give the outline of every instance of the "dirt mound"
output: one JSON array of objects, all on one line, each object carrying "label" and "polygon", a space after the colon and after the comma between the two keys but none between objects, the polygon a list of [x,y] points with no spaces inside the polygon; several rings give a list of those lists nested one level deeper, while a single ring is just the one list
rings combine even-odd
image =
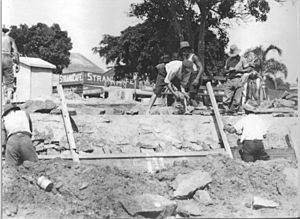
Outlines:
[{"label": "dirt mound", "polygon": [[[40,211],[51,211],[62,218],[78,218],[129,217],[119,201],[133,196],[148,193],[160,195],[172,200],[173,194],[172,183],[178,174],[190,173],[194,170],[201,170],[206,171],[212,176],[212,182],[206,189],[211,195],[213,205],[203,207],[203,217],[229,216],[233,217],[249,215],[256,216],[260,213],[260,216],[295,216],[297,208],[297,188],[286,185],[286,177],[283,172],[284,167],[296,168],[296,163],[285,160],[277,160],[265,162],[258,162],[251,164],[221,156],[209,156],[192,162],[183,161],[175,162],[164,170],[152,175],[146,172],[141,172],[131,169],[122,169],[113,167],[112,162],[107,161],[107,165],[98,166],[84,163],[77,165],[69,161],[58,159],[47,161],[41,161],[35,164],[28,162],[16,169],[12,169],[4,166],[3,173],[3,205],[4,209],[11,205],[20,207],[17,215],[24,215],[31,218],[37,218]],[[280,207],[276,209],[253,210],[245,207],[245,203],[250,201],[254,194],[280,203]],[[42,175],[47,177],[55,184],[51,192],[44,191],[37,186],[36,181]]]}]

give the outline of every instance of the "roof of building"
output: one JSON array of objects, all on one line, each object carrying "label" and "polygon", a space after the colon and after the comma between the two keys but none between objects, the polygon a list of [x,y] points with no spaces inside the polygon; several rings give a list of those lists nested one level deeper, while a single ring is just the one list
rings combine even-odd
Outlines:
[{"label": "roof of building", "polygon": [[104,70],[92,62],[81,54],[79,53],[71,53],[70,58],[70,64],[67,68],[63,69],[63,74],[66,73],[81,72],[83,71],[88,72],[97,73],[101,74],[104,73]]},{"label": "roof of building", "polygon": [[44,60],[39,58],[29,57],[20,57],[20,63],[21,63],[28,66],[33,67],[45,68],[52,69],[56,69],[56,66]]}]

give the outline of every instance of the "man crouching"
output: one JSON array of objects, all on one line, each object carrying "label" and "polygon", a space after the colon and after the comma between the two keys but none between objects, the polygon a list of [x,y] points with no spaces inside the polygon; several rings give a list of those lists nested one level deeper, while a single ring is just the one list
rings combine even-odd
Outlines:
[{"label": "man crouching", "polygon": [[31,119],[28,113],[22,110],[17,106],[13,104],[5,104],[4,107],[2,117],[2,147],[6,144],[6,149],[5,156],[6,164],[11,165],[20,165],[26,160],[34,162],[38,162],[38,158],[34,148],[31,140],[32,132],[32,124]]},{"label": "man crouching", "polygon": [[264,122],[258,115],[254,114],[255,108],[248,104],[244,104],[243,107],[247,115],[236,123],[233,127],[229,124],[224,126],[224,129],[230,133],[236,133],[241,135],[240,139],[239,139],[242,144],[242,148],[240,152],[242,160],[246,162],[254,162],[257,160],[269,160],[270,158],[266,152],[264,147],[263,140],[267,132],[267,127]]},{"label": "man crouching", "polygon": [[155,102],[156,98],[161,96],[163,88],[167,87],[177,100],[184,102],[184,111],[187,112],[186,105],[186,98],[188,98],[188,95],[185,90],[189,77],[193,69],[193,65],[191,61],[187,60],[183,61],[174,60],[166,64],[164,63],[160,64],[156,66],[158,73],[154,93],[151,98],[149,106],[146,112],[147,115],[149,115],[151,109]]}]

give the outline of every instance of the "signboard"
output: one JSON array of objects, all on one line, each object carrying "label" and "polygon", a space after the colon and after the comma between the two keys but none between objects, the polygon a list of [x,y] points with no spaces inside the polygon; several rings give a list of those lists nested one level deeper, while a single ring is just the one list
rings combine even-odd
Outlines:
[{"label": "signboard", "polygon": [[63,86],[68,85],[77,85],[81,84],[102,86],[116,86],[126,88],[131,88],[135,87],[131,83],[124,81],[115,81],[111,79],[111,77],[104,75],[88,72],[75,72],[77,73],[73,73],[61,74],[59,77],[59,83],[63,85]]}]

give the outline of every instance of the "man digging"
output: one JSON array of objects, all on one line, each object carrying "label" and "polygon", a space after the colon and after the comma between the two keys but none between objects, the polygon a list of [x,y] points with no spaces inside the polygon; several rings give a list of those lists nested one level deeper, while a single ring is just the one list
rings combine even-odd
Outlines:
[{"label": "man digging", "polygon": [[158,73],[155,86],[154,93],[150,100],[149,106],[146,112],[146,116],[150,114],[150,111],[156,100],[156,98],[161,96],[163,88],[167,87],[174,96],[176,100],[179,100],[184,103],[184,112],[187,113],[186,99],[189,99],[188,95],[185,90],[185,85],[187,84],[185,80],[187,78],[186,75],[190,75],[193,70],[193,63],[187,60],[183,61],[174,60],[166,64],[160,64],[156,66]]},{"label": "man digging", "polygon": [[247,115],[240,120],[233,126],[226,124],[223,129],[230,133],[236,133],[242,136],[238,139],[242,144],[242,148],[240,152],[242,160],[246,162],[254,162],[257,160],[269,160],[270,158],[266,152],[264,147],[263,140],[267,132],[267,127],[264,122],[258,115],[254,114],[255,108],[248,104],[244,104],[243,107]]}]

